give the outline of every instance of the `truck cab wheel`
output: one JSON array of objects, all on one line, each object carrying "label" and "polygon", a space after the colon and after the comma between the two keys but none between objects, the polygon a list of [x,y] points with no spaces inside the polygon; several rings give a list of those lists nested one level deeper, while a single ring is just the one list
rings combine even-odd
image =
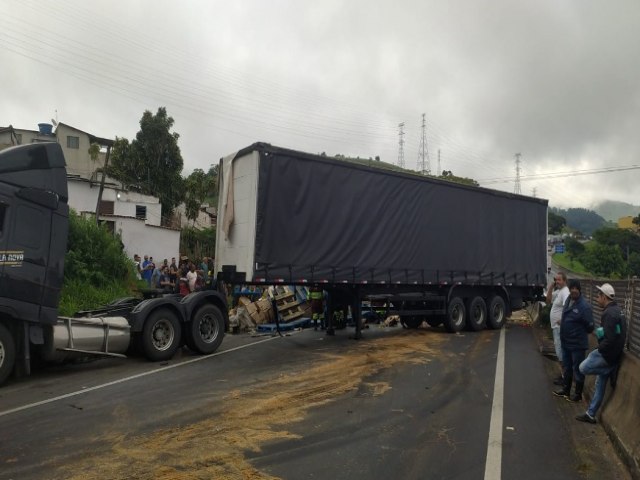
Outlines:
[{"label": "truck cab wheel", "polygon": [[449,302],[447,310],[447,314],[443,322],[446,330],[451,333],[458,332],[464,328],[466,320],[466,308],[463,299],[459,297],[453,297]]},{"label": "truck cab wheel", "polygon": [[192,350],[201,354],[210,354],[216,351],[223,339],[225,326],[222,314],[216,306],[207,303],[198,309],[187,326],[185,334],[187,346]]},{"label": "truck cab wheel", "polygon": [[483,297],[477,296],[468,301],[467,307],[467,316],[466,323],[468,328],[473,331],[478,331],[482,330],[486,327],[487,319],[487,307]]},{"label": "truck cab wheel", "polygon": [[152,361],[163,361],[172,358],[180,343],[181,339],[181,326],[175,313],[169,309],[163,308],[155,311],[145,320],[141,339],[142,347],[145,356]]},{"label": "truck cab wheel", "polygon": [[4,325],[0,324],[0,385],[4,382],[12,372],[15,364],[15,346],[13,336],[10,332]]}]

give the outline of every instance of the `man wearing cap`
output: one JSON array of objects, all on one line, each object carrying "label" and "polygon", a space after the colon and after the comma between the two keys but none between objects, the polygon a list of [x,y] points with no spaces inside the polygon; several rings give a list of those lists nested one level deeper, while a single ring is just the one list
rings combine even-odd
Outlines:
[{"label": "man wearing cap", "polygon": [[[572,402],[579,402],[582,398],[582,393],[584,385],[584,375],[579,371],[579,366],[585,358],[585,352],[589,348],[588,339],[588,333],[592,332],[594,327],[591,307],[581,294],[581,286],[578,280],[569,280],[569,287],[570,295],[564,306],[560,326],[560,331],[563,361],[563,375],[564,385],[562,389],[552,393],[557,396],[563,397]],[[575,388],[574,395],[570,394],[572,382],[575,375]]]},{"label": "man wearing cap", "polygon": [[597,287],[598,291],[597,303],[604,309],[601,316],[601,327],[597,328],[595,332],[598,340],[598,348],[592,351],[579,367],[580,372],[585,375],[597,375],[593,397],[587,411],[583,414],[576,417],[579,421],[596,424],[595,416],[604,398],[607,382],[613,370],[617,368],[621,359],[626,337],[626,324],[621,309],[614,300],[615,294],[613,287],[606,283]]}]

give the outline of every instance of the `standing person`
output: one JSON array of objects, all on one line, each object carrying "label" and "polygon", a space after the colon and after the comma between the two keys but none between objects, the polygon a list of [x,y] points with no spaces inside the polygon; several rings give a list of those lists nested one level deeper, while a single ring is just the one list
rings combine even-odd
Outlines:
[{"label": "standing person", "polygon": [[[595,331],[598,342],[598,348],[592,351],[579,367],[580,372],[585,375],[597,375],[594,393],[587,411],[575,418],[580,421],[595,424],[596,420],[595,416],[602,403],[606,389],[606,385],[612,373],[616,372],[622,358],[626,335],[626,325],[621,309],[614,300],[615,292],[610,284],[606,283],[596,287],[599,291],[597,299],[598,305],[603,308],[601,319],[601,326]],[[616,385],[612,381],[612,386]]]},{"label": "standing person", "polygon": [[208,257],[204,256],[198,270],[202,272],[202,277],[203,285],[208,283],[209,270],[208,265]]},{"label": "standing person", "polygon": [[139,280],[143,279],[142,278],[141,271],[142,273],[141,266],[141,259],[139,255],[138,254],[134,254],[134,260],[136,272],[136,278]]},{"label": "standing person", "polygon": [[174,256],[171,259],[171,263],[169,267],[169,277],[171,282],[175,285],[177,285],[178,273],[178,268],[176,264],[176,260]]},{"label": "standing person", "polygon": [[[579,280],[569,280],[569,286],[570,295],[565,303],[561,319],[560,330],[563,364],[563,376],[564,384],[562,389],[552,393],[557,396],[563,397],[572,402],[579,402],[582,398],[582,393],[584,385],[584,375],[579,371],[579,366],[585,358],[585,353],[588,348],[588,334],[593,331],[594,327],[591,307],[581,294],[581,286]],[[575,388],[574,395],[570,394],[574,375],[575,377]]]},{"label": "standing person", "polygon": [[198,278],[198,274],[196,271],[196,266],[193,262],[189,262],[189,270],[186,275],[186,278],[188,283],[189,291],[193,293],[196,289],[196,283]]},{"label": "standing person", "polygon": [[[560,333],[560,326],[564,305],[570,293],[567,284],[567,278],[565,272],[559,272],[555,274],[554,282],[549,287],[546,294],[546,304],[551,305],[550,316],[550,322],[552,331],[555,350],[562,372],[562,353]],[[555,385],[564,386],[562,373],[554,382]]]},{"label": "standing person", "polygon": [[324,329],[324,313],[323,290],[319,287],[315,285],[309,289],[309,299],[311,304],[312,314],[312,318],[314,326],[314,330],[317,330],[318,326],[318,323],[320,323],[321,329]]},{"label": "standing person", "polygon": [[151,260],[150,260],[148,255],[144,255],[144,260],[141,265],[142,269],[141,273],[142,279],[146,281],[149,287],[151,285],[151,279],[155,266]]}]

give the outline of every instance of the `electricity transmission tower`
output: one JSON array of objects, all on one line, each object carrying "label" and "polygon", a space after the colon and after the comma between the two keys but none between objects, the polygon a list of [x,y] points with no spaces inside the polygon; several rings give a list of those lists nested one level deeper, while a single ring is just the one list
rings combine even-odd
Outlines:
[{"label": "electricity transmission tower", "polygon": [[514,193],[517,194],[521,194],[520,175],[521,168],[520,167],[520,163],[521,163],[520,159],[521,155],[520,153],[516,153],[515,155],[516,161],[516,175],[514,189]]},{"label": "electricity transmission tower", "polygon": [[399,143],[398,162],[398,166],[402,168],[406,167],[405,166],[404,161],[404,126],[404,122],[403,122],[399,124]]},{"label": "electricity transmission tower", "polygon": [[431,172],[430,167],[430,162],[426,134],[426,124],[425,115],[423,112],[422,117],[422,134],[419,149],[418,170],[421,174],[426,175],[430,175]]}]

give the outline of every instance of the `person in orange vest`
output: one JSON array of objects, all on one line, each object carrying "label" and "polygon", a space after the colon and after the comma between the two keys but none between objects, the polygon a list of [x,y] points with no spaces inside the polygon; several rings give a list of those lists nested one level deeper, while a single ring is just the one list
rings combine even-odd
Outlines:
[{"label": "person in orange vest", "polygon": [[318,326],[318,323],[320,323],[321,329],[324,329],[324,313],[323,290],[319,287],[315,285],[309,288],[309,296],[308,298],[310,302],[312,311],[312,318],[314,326],[314,330],[317,330]]}]

